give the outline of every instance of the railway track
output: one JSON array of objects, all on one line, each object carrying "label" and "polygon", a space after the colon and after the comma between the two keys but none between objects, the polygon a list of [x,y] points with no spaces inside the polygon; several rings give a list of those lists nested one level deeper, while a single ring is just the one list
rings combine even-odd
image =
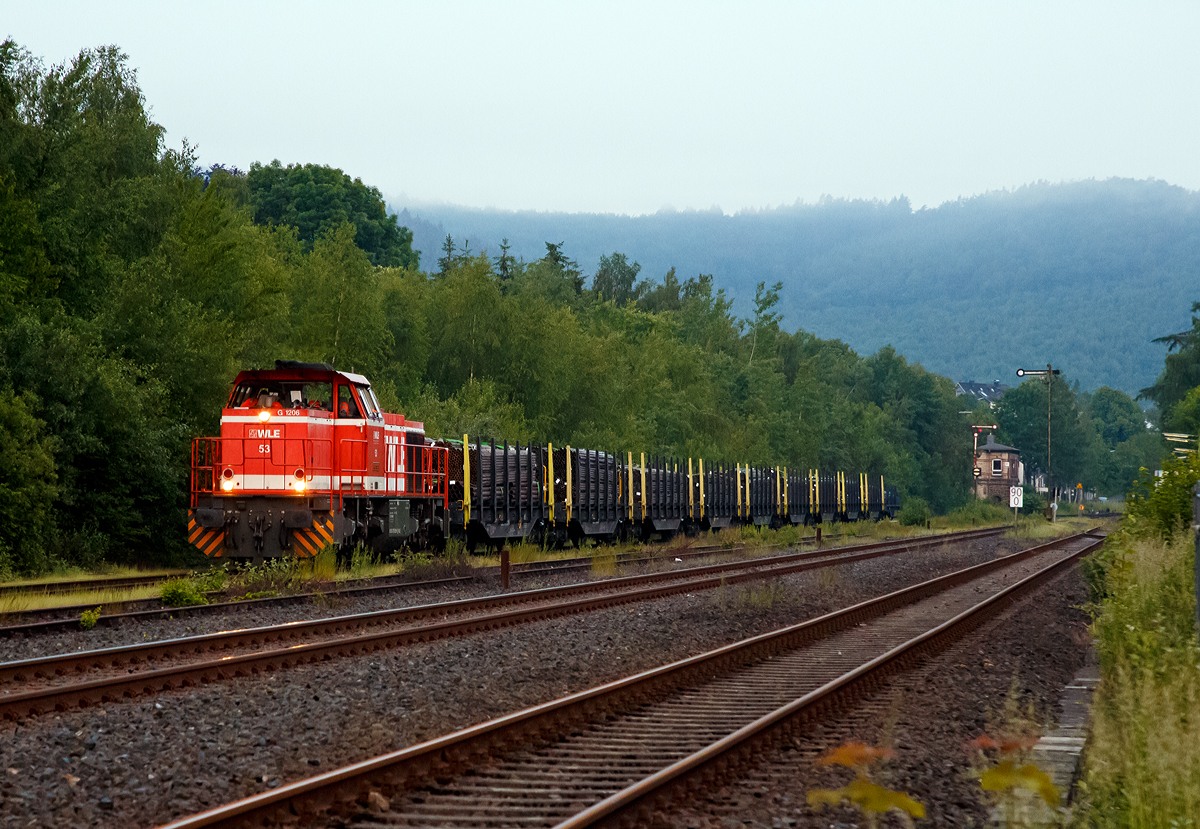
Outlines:
[{"label": "railway track", "polygon": [[[172,572],[143,576],[104,577],[75,580],[0,584],[0,597],[27,595],[35,596],[60,595],[83,592],[114,591],[160,585],[169,580],[189,576],[188,570],[177,570]],[[591,565],[592,557],[578,557],[568,559],[512,564],[512,572],[519,573],[550,572],[583,568]],[[687,551],[676,552],[677,556],[698,556],[743,550],[745,547],[729,548],[716,544],[690,547]],[[372,584],[402,584],[402,578],[397,576],[380,576],[370,578],[346,580],[340,584],[347,588],[368,586]],[[629,553],[617,556],[618,565],[648,560],[655,557]],[[47,610],[78,610],[89,609],[95,605],[79,605]],[[799,545],[817,543],[815,536],[798,540]],[[35,613],[39,611],[16,611],[11,614],[0,614],[0,618],[11,615]],[[830,534],[825,536],[826,541],[842,537],[846,534]],[[494,566],[478,568],[483,573],[499,570]],[[771,548],[784,545],[766,545]],[[122,604],[134,604],[136,600]]]},{"label": "railway track", "polygon": [[49,582],[35,582],[0,585],[0,597],[7,597],[19,595],[43,596],[48,595],[60,595],[81,592],[131,589],[160,584],[172,578],[186,576],[188,571],[180,570],[166,575],[133,576]]},{"label": "railway track", "polygon": [[891,673],[916,663],[926,652],[940,650],[1040,584],[1060,574],[1102,542],[1098,536],[1083,533],[978,565],[815,619],[547,703],[396,752],[310,778],[169,824],[169,829],[300,824],[357,827],[392,825],[580,827],[666,825],[671,808],[731,779],[769,747],[870,691]]},{"label": "railway track", "polygon": [[352,656],[419,642],[476,632],[728,585],[997,535],[1005,528],[993,528],[956,534],[881,542],[827,551],[815,550],[764,558],[427,605],[161,641],[0,664],[0,718],[14,720],[51,711],[64,711],[133,696],[277,670],[343,656]]},{"label": "railway track", "polygon": [[[349,597],[460,584],[472,581],[479,576],[491,576],[499,573],[499,566],[482,567],[472,574],[422,581],[405,581],[402,575],[383,576],[346,581],[319,591],[179,607],[164,606],[159,599],[134,600],[110,603],[117,611],[99,615],[94,624],[103,627],[142,620],[221,614],[234,608],[255,607],[280,607],[310,603],[317,598]],[[0,638],[79,629],[80,613],[95,610],[97,604],[93,603],[0,613]],[[682,560],[724,554],[735,555],[746,551],[744,546],[731,548],[720,545],[707,545],[650,556],[622,555],[615,558],[615,565],[624,566],[678,558]],[[560,560],[512,564],[511,573],[526,577],[590,569],[597,562],[592,556]],[[801,543],[815,543],[815,539],[801,539]],[[841,538],[846,534],[837,534],[825,538]],[[766,545],[767,550],[784,545]]]}]

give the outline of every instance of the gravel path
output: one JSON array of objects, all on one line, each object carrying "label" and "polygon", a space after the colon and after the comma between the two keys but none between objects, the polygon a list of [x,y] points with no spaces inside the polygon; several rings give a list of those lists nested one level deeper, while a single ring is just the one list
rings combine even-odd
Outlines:
[{"label": "gravel path", "polygon": [[998,544],[979,540],[928,553],[849,564],[787,577],[771,585],[737,586],[396,650],[382,655],[302,667],[278,675],[218,683],[195,692],[182,691],[81,712],[41,718],[0,728],[0,826],[151,826],[325,770],[396,749],[512,711],[807,618],[938,574],[992,558]]},{"label": "gravel path", "polygon": [[[801,827],[812,829],[863,824],[863,816],[844,807],[815,812],[805,805],[807,790],[837,788],[851,781],[849,770],[814,766],[813,761],[832,747],[852,741],[893,748],[895,756],[880,768],[876,781],[909,794],[926,807],[924,826],[988,826],[988,804],[970,768],[977,756],[967,750],[967,743],[980,735],[1026,720],[1039,731],[1053,724],[1061,691],[1085,662],[1089,645],[1088,616],[1080,608],[1087,600],[1086,586],[1077,568],[1012,607],[949,650],[912,671],[897,676],[850,715],[819,728],[771,754],[743,780],[714,793],[693,810],[675,816],[671,825],[712,829],[734,826]],[[894,814],[883,825],[902,826]]]}]

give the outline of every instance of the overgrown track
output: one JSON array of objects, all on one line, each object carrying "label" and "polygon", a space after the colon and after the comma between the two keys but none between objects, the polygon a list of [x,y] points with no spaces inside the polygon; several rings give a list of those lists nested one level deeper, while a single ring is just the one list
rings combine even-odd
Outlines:
[{"label": "overgrown track", "polygon": [[[26,683],[26,687],[0,696],[0,718],[13,719],[103,703],[117,699],[234,677],[286,669],[293,666],[517,624],[755,580],[1000,534],[1005,528],[993,528],[965,533],[890,541],[826,551],[807,551],[748,561],[727,563],[430,605],[177,639],[0,664],[0,684]],[[62,684],[57,676],[82,676],[92,671],[122,672],[102,678]],[[272,649],[212,659],[212,654],[271,645]],[[184,660],[183,664],[137,671],[156,662]]]},{"label": "overgrown track", "polygon": [[463,731],[302,781],[169,824],[169,829],[306,824],[349,826],[412,825],[477,826],[485,825],[577,827],[669,825],[667,815],[676,803],[695,803],[697,791],[712,791],[765,753],[765,749],[873,689],[890,673],[911,665],[926,653],[942,649],[1033,588],[1060,573],[1102,542],[1086,534],[1059,540],[938,578],[828,615],[469,728]]},{"label": "overgrown track", "polygon": [[170,579],[188,575],[186,570],[164,575],[132,576],[49,582],[31,582],[16,584],[0,585],[0,596],[27,595],[58,595],[88,591],[110,591],[130,589],[160,584]]},{"label": "overgrown track", "polygon": [[[424,581],[405,581],[402,574],[351,580],[327,585],[319,591],[180,607],[166,607],[157,599],[135,600],[111,603],[120,607],[120,612],[101,614],[94,623],[102,627],[136,621],[225,613],[234,607],[279,607],[309,603],[316,598],[348,597],[425,588],[469,582],[479,576],[495,576],[500,570],[499,566],[479,567],[471,574]],[[95,603],[0,613],[0,622],[10,621],[0,626],[0,638],[79,629],[80,613],[95,610]],[[674,557],[684,559],[745,552],[745,546],[706,545],[685,550],[667,550],[658,555],[621,554],[614,561],[619,567]],[[513,564],[510,571],[515,575],[526,577],[587,569],[595,564],[593,556]],[[802,544],[815,543],[815,539],[801,539]],[[825,538],[841,538],[842,533]],[[784,545],[766,545],[771,549]]]},{"label": "overgrown track", "polygon": [[[116,591],[160,585],[169,580],[189,576],[187,569],[155,575],[112,577],[102,577],[65,581],[30,582],[0,585],[0,597],[22,595],[40,596],[57,595],[91,591]],[[593,560],[590,556],[575,558],[513,564],[511,570],[515,573],[535,573],[587,568]],[[389,584],[404,585],[403,576],[379,576],[368,578],[347,580],[340,583],[343,589],[349,589]],[[746,548],[710,544],[690,547],[673,555],[684,557],[708,555],[740,551]],[[59,612],[81,612],[95,606],[90,604],[0,613],[0,618]],[[157,609],[157,599],[120,602],[128,609]],[[631,553],[617,555],[617,564],[626,564],[649,560],[655,557]],[[816,544],[815,536],[799,539],[797,545]],[[497,572],[498,566],[475,568],[481,573]],[[845,534],[830,534],[825,536],[826,541],[839,538]],[[771,548],[784,545],[766,545]]]}]

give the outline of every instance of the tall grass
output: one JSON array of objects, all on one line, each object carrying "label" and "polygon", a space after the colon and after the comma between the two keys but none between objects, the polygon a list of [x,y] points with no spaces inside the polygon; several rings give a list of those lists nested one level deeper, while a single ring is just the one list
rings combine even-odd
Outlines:
[{"label": "tall grass", "polygon": [[160,585],[148,585],[129,589],[99,589],[60,594],[48,594],[36,592],[15,594],[0,596],[0,613],[23,612],[48,608],[82,605],[97,605],[110,606],[128,601],[147,599],[159,597]]},{"label": "tall grass", "polygon": [[1092,740],[1087,757],[1082,825],[1164,829],[1200,825],[1200,652],[1194,620],[1195,602],[1193,587],[1194,547],[1189,533],[1183,530],[1167,540],[1155,536],[1136,538],[1122,532],[1110,538],[1100,562],[1089,570],[1094,594],[1102,596],[1094,623],[1101,660],[1102,680],[1094,701]]},{"label": "tall grass", "polygon": [[119,565],[107,565],[95,572],[90,572],[78,567],[64,567],[56,570],[52,573],[41,576],[0,581],[1,586],[28,586],[33,589],[40,585],[51,584],[67,581],[81,581],[120,578],[133,578],[149,576],[167,576],[180,575],[185,572],[177,569],[139,569],[134,567]]}]

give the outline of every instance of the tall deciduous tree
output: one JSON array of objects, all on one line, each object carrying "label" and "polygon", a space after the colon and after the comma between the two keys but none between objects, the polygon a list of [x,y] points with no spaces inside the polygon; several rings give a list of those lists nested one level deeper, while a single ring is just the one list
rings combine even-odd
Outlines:
[{"label": "tall deciduous tree", "polygon": [[388,214],[380,192],[338,169],[314,164],[284,166],[277,159],[268,165],[253,163],[247,176],[255,222],[284,224],[296,227],[301,240],[309,246],[344,223],[350,223],[355,229],[354,242],[366,253],[372,265],[414,268],[419,265],[419,253],[412,248],[412,232],[399,225],[396,215]]},{"label": "tall deciduous tree", "polygon": [[615,252],[610,255],[600,257],[598,269],[593,278],[593,290],[600,300],[614,302],[621,305],[636,299],[634,287],[641,266],[637,262],[629,263],[624,253]]}]

